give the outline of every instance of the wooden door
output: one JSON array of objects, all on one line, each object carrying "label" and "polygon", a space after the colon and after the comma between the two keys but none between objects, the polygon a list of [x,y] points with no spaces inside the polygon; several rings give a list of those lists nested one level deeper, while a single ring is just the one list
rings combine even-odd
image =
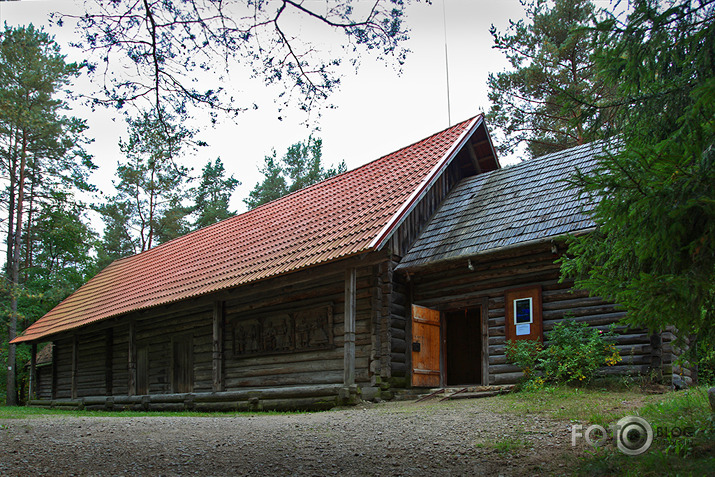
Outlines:
[{"label": "wooden door", "polygon": [[144,395],[149,394],[149,374],[148,351],[148,345],[137,347],[136,394],[139,395]]},{"label": "wooden door", "polygon": [[450,386],[455,385],[482,384],[482,355],[481,316],[479,308],[472,308],[445,313],[446,354],[446,384]]},{"label": "wooden door", "polygon": [[173,341],[173,373],[172,371],[173,392],[180,393],[193,392],[193,340],[191,336],[186,336],[175,337]]},{"label": "wooden door", "polygon": [[416,387],[440,387],[440,311],[413,305],[412,310],[412,385]]}]

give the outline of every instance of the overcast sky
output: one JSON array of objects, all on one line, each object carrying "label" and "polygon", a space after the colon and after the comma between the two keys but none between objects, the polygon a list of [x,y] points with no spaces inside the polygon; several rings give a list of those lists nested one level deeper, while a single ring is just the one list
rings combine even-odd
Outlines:
[{"label": "overcast sky", "polygon": [[[278,113],[269,95],[271,91],[257,83],[244,85],[241,93],[256,99],[260,109],[243,113],[237,119],[223,121],[216,127],[199,123],[200,137],[210,145],[185,158],[186,165],[194,167],[196,176],[207,160],[221,157],[228,171],[243,183],[234,194],[232,206],[240,212],[246,210],[242,201],[260,178],[258,171],[264,157],[275,149],[280,156],[289,145],[304,139],[312,132],[323,139],[323,159],[329,165],[344,160],[351,170],[449,126],[445,58],[445,22],[448,56],[451,124],[489,110],[486,84],[488,73],[502,70],[508,66],[502,54],[493,48],[489,28],[492,23],[501,31],[505,31],[509,20],[521,18],[524,10],[518,0],[444,0],[434,0],[432,5],[414,4],[408,8],[407,23],[411,31],[408,47],[412,50],[400,75],[390,66],[365,58],[357,75],[347,70],[339,91],[330,98],[335,109],[324,110],[320,118],[297,111]],[[107,110],[92,111],[78,104],[73,106],[73,115],[88,119],[88,135],[95,140],[90,149],[99,168],[91,179],[106,194],[113,194],[111,183],[118,160],[122,159],[118,146],[119,137],[126,133],[126,124],[118,112]],[[25,0],[16,2],[0,2],[0,23],[45,25],[71,60],[81,59],[83,54],[66,46],[75,36],[70,27],[60,29],[48,27],[47,14],[52,11],[76,12],[79,7],[71,0]],[[518,161],[519,157],[501,158],[502,163]],[[92,88],[84,79],[77,87]]]}]

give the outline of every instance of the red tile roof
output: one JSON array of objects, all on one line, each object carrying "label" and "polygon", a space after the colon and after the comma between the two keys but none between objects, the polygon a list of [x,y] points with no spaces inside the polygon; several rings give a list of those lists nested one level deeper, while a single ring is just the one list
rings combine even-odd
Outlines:
[{"label": "red tile roof", "polygon": [[381,248],[405,215],[482,121],[480,115],[356,169],[339,175],[234,217],[178,238],[139,254],[115,261],[26,330],[15,342],[40,340],[50,335],[130,312],[166,304],[241,285]]}]

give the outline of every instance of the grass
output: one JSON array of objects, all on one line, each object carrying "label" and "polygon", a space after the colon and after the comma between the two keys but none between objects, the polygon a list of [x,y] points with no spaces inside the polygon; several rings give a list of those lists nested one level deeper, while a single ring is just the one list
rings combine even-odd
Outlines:
[{"label": "grass", "polygon": [[637,389],[625,389],[573,388],[565,386],[553,386],[534,392],[520,392],[492,398],[495,412],[512,413],[520,415],[535,414],[566,420],[584,425],[597,424],[607,427],[627,415],[640,416],[648,421],[654,432],[653,444],[647,452],[638,456],[629,456],[618,451],[612,440],[606,446],[599,448],[587,447],[579,468],[580,475],[597,476],[656,476],[660,475],[693,476],[715,475],[715,414],[710,411],[706,387],[655,395],[644,394]]},{"label": "grass", "polygon": [[633,410],[645,404],[657,403],[665,399],[665,395],[646,395],[636,390],[626,389],[615,391],[603,388],[577,388],[565,386],[548,386],[537,392],[522,392],[512,393],[494,398],[496,412],[545,415],[557,419],[562,419],[603,425],[610,423],[627,414],[629,410]]},{"label": "grass", "polygon": [[479,441],[474,443],[474,446],[478,448],[491,448],[502,454],[509,454],[519,450],[532,447],[532,446],[529,442],[516,438],[508,437],[496,442],[484,441]]},{"label": "grass", "polygon": [[189,417],[245,417],[275,415],[283,415],[304,413],[304,411],[294,411],[286,412],[272,411],[250,412],[212,412],[168,411],[164,412],[160,411],[97,411],[75,410],[65,410],[49,409],[30,407],[14,407],[0,406],[0,420],[5,419],[26,419],[46,417],[141,417],[174,417],[178,416]]},{"label": "grass", "polygon": [[607,448],[593,452],[583,461],[580,469],[583,475],[598,475],[653,476],[663,475],[686,476],[715,475],[715,413],[711,412],[707,396],[707,388],[699,387],[684,391],[671,393],[662,401],[645,405],[636,413],[647,420],[653,429],[654,437],[652,447],[645,453],[638,456],[627,456],[613,449]]}]

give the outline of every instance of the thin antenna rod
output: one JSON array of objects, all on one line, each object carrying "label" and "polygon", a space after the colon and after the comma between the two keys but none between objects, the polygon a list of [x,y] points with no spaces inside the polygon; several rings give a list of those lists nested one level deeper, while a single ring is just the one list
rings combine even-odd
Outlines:
[{"label": "thin antenna rod", "polygon": [[448,58],[447,35],[446,14],[446,10],[445,1],[447,0],[442,0],[443,6],[443,17],[444,39],[445,58],[446,78],[447,107],[448,119],[448,127],[451,127],[451,113],[450,92],[450,88]]}]

